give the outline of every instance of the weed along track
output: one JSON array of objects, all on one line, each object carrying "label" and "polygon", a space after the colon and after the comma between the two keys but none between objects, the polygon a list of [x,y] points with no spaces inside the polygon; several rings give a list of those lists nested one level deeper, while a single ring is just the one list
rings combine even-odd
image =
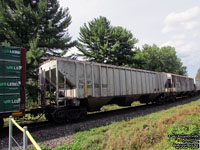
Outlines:
[{"label": "weed along track", "polygon": [[[194,101],[200,98],[200,96],[195,96],[197,97],[189,98],[185,98],[179,99],[172,103],[167,103],[164,105],[159,105],[151,104],[125,108],[118,110],[114,110],[103,112],[99,112],[92,114],[88,114],[86,118],[83,121],[71,123],[56,124],[52,124],[46,121],[29,124],[25,124],[27,125],[29,130],[34,138],[39,144],[40,145],[53,147],[53,148],[63,144],[71,144],[73,141],[73,134],[79,131],[82,131],[110,124],[113,122],[127,120],[138,117],[146,115],[164,110],[180,105],[186,104],[190,102]],[[6,127],[2,129],[0,137],[0,149],[7,149],[8,145],[8,127]],[[21,135],[16,131],[14,134],[15,138],[19,141],[22,139]]]}]

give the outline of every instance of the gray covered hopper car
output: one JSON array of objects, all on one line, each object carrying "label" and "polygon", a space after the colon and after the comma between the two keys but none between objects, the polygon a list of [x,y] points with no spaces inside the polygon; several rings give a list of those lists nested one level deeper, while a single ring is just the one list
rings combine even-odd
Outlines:
[{"label": "gray covered hopper car", "polygon": [[194,79],[186,76],[183,76],[174,74],[170,74],[171,76],[172,85],[175,90],[176,94],[176,95],[180,95],[189,94],[188,92],[190,92],[190,94],[193,94],[195,90],[194,81]]},{"label": "gray covered hopper car", "polygon": [[[81,116],[80,110],[91,111],[99,110],[103,106],[107,104],[117,104],[121,106],[129,106],[134,101],[139,101],[145,103],[153,102],[160,103],[167,99],[171,100],[175,99],[177,95],[184,91],[184,93],[190,92],[194,90],[194,79],[167,73],[163,73],[144,70],[129,68],[115,66],[90,62],[86,62],[61,58],[52,58],[42,64],[39,68],[39,84],[40,92],[39,103],[46,108],[46,117],[50,120],[61,120],[70,116]],[[182,85],[183,86],[188,85],[187,88],[176,88]],[[50,106],[47,106],[50,102]]]},{"label": "gray covered hopper car", "polygon": [[[97,110],[104,105],[108,103],[116,103],[120,105],[129,105],[135,100],[140,99],[142,95],[144,100],[147,96],[149,100],[155,98],[161,93],[165,92],[165,84],[167,80],[167,74],[143,70],[128,68],[120,67],[109,65],[94,63],[78,61],[60,58],[56,58],[46,62],[40,66],[39,70],[41,75],[40,78],[40,85],[44,84],[44,77],[57,89],[56,96],[57,101],[64,98],[62,97],[66,97],[70,99],[75,99],[79,100],[83,99],[87,99],[88,103],[88,108],[93,111],[93,110]],[[39,87],[44,87],[43,85]]]},{"label": "gray covered hopper car", "polygon": [[195,87],[197,92],[200,91],[200,80],[197,80],[196,78],[195,83]]}]

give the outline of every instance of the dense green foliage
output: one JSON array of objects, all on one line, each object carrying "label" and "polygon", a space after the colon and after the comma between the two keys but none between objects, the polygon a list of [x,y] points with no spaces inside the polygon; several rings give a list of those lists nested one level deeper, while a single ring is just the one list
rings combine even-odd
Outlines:
[{"label": "dense green foliage", "polygon": [[144,45],[142,49],[143,50],[137,50],[137,52],[134,58],[137,63],[132,65],[134,66],[132,67],[149,70],[161,72],[166,72],[183,75],[187,75],[186,67],[182,65],[181,59],[177,57],[176,52],[174,47],[168,46],[163,47],[159,48],[159,47],[155,45],[149,46],[151,45]]},{"label": "dense green foliage", "polygon": [[135,44],[139,41],[135,38],[134,38],[131,32],[123,28],[118,26],[118,27],[111,26],[110,21],[109,21],[104,17],[100,17],[91,21],[86,24],[86,23],[80,28],[80,32],[79,43],[77,47],[82,54],[78,55],[80,56],[84,56],[85,59],[89,61],[94,61],[94,62],[110,64],[117,65],[123,65],[132,64],[133,62],[132,58],[135,53],[133,50],[135,49]]},{"label": "dense green foliage", "polygon": [[80,29],[80,35],[78,39],[79,42],[77,47],[81,53],[77,56],[84,56],[83,58],[89,61],[94,61],[94,62],[110,64],[121,66],[133,67],[137,68],[161,72],[168,72],[183,75],[187,75],[186,67],[182,65],[181,59],[177,57],[176,52],[174,47],[168,46],[159,48],[158,46],[154,45],[152,46],[148,45],[144,45],[142,49],[136,48],[135,45],[138,41],[136,38],[134,38],[131,32],[121,27],[117,27],[111,26],[110,22],[104,17],[100,17],[89,22],[84,24]]},{"label": "dense green foliage", "polygon": [[[192,149],[197,148],[198,144],[196,143],[198,143],[200,139],[199,134],[200,136],[200,119],[199,121],[200,114],[199,116],[189,115],[190,116],[186,116],[184,121],[182,120],[175,123],[168,128],[168,141],[172,144],[178,144],[178,147],[180,147],[179,144],[185,145],[188,149]],[[191,144],[196,144],[191,147],[190,148]]]}]

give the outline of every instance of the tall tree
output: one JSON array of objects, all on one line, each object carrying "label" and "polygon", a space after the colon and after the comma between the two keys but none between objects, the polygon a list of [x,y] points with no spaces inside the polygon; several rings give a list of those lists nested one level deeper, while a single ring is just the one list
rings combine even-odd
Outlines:
[{"label": "tall tree", "polygon": [[186,67],[182,65],[181,59],[177,57],[176,52],[174,47],[168,46],[163,47],[159,48],[159,47],[155,45],[149,46],[151,45],[144,45],[142,50],[140,52],[140,49],[134,57],[134,59],[135,59],[141,62],[142,63],[137,64],[133,64],[136,65],[133,67],[144,69],[161,72],[168,72],[183,75],[187,75]]},{"label": "tall tree", "polygon": [[71,42],[71,38],[68,33],[67,29],[71,22],[71,17],[69,14],[68,9],[64,9],[60,8],[57,0],[1,0],[0,5],[0,43],[7,41],[12,46],[25,47],[28,51],[27,55],[28,69],[30,74],[27,75],[32,76],[32,70],[38,66],[41,57],[44,56],[48,57],[51,56],[62,56],[66,53],[68,49],[75,45],[75,42]]},{"label": "tall tree", "polygon": [[88,24],[85,23],[80,29],[79,37],[78,40],[79,42],[77,47],[82,54],[79,54],[79,56],[83,56],[83,58],[89,61],[92,61],[102,63],[118,65],[122,65],[131,64],[132,62],[132,56],[136,53],[132,50],[136,47],[134,45],[139,41],[135,38],[134,38],[131,32],[121,27],[117,27],[111,26],[110,21],[109,21],[104,17],[100,16],[99,18],[96,18],[88,23]]},{"label": "tall tree", "polygon": [[71,37],[70,37],[68,32],[68,28],[71,22],[71,18],[68,8],[64,9],[60,8],[59,4],[57,0],[0,0],[0,44],[27,48],[27,79],[32,79],[27,81],[27,97],[31,99],[37,99],[37,89],[36,91],[37,83],[37,73],[38,67],[41,62],[41,57],[62,56],[67,52],[67,50],[75,45],[75,42],[71,41]]}]

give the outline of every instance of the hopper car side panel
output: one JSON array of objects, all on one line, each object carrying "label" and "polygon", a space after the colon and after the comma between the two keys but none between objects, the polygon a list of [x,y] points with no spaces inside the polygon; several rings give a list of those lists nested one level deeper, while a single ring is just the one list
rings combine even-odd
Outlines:
[{"label": "hopper car side panel", "polygon": [[108,73],[107,71],[108,79],[108,96],[114,96],[114,93],[115,89],[113,88],[115,83],[114,78],[113,79],[114,73],[113,68],[108,68]]},{"label": "hopper car side panel", "polygon": [[181,93],[185,93],[194,91],[195,89],[194,83],[194,79],[192,78],[187,77],[178,75],[172,74],[172,83],[176,90],[177,95],[178,94]]},{"label": "hopper car side panel", "polygon": [[196,91],[200,91],[200,80],[195,80],[195,83]]},{"label": "hopper car side panel", "polygon": [[[146,71],[139,71],[136,69],[132,70],[127,68],[123,69],[119,67],[102,65],[91,63],[87,64],[83,62],[72,62],[55,60],[58,66],[57,66],[59,74],[59,86],[62,90],[63,86],[64,76],[65,76],[67,81],[66,84],[67,89],[74,89],[77,93],[76,98],[98,97],[117,96],[136,95],[158,93],[164,92],[164,84],[166,79],[162,76],[166,76],[161,73],[150,72]],[[48,69],[46,72],[46,76],[48,79]]]},{"label": "hopper car side panel", "polygon": [[132,82],[131,77],[131,71],[129,70],[125,70],[125,74],[126,84],[125,82],[126,86],[126,93],[127,95],[131,95],[132,93],[132,91],[131,80]]}]

